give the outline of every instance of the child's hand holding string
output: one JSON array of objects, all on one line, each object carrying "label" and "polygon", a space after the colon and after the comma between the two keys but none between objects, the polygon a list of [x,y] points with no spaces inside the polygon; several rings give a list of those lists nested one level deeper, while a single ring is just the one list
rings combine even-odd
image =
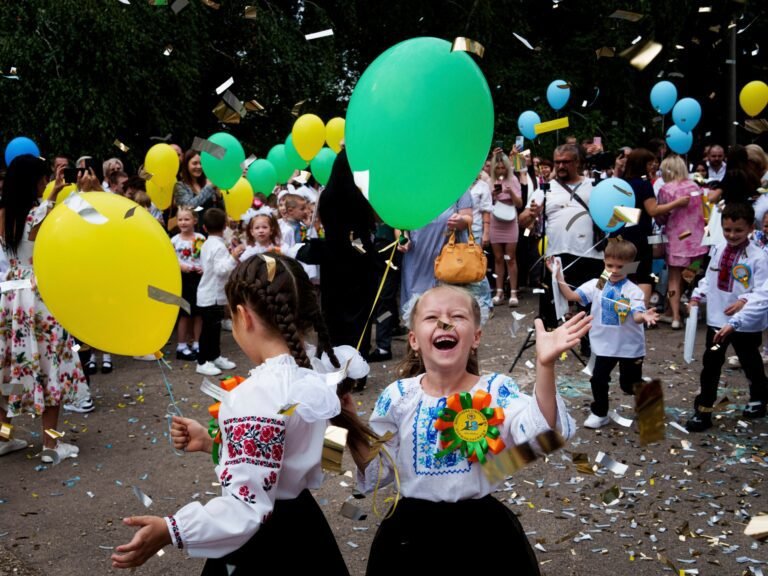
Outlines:
[{"label": "child's hand holding string", "polygon": [[213,446],[213,440],[208,433],[207,429],[201,424],[195,420],[178,416],[173,416],[171,428],[171,438],[175,449],[187,452],[194,452],[201,451],[211,453]]},{"label": "child's hand holding string", "polygon": [[540,319],[535,319],[536,337],[536,354],[538,362],[545,365],[552,365],[557,358],[564,352],[572,348],[579,343],[581,338],[588,333],[591,327],[592,316],[587,316],[585,312],[580,312],[555,330],[547,331]]}]

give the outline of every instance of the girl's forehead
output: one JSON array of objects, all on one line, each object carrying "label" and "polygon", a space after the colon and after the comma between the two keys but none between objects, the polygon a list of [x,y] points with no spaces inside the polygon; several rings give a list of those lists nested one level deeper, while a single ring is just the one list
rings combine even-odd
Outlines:
[{"label": "girl's forehead", "polygon": [[438,288],[431,291],[422,297],[419,303],[419,310],[434,309],[465,309],[471,312],[471,303],[469,295],[464,295],[453,290],[443,289]]}]

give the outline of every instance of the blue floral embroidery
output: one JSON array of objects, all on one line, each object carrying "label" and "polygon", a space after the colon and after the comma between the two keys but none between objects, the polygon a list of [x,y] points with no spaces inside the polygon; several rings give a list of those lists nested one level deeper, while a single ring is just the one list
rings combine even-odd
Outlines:
[{"label": "blue floral embroidery", "polygon": [[414,421],[414,429],[413,466],[417,475],[439,475],[470,472],[471,464],[457,452],[452,452],[439,459],[434,456],[439,450],[439,432],[434,426],[438,411],[445,405],[447,399],[441,398],[435,406],[423,406],[422,400],[418,404]]},{"label": "blue floral embroidery", "polygon": [[512,400],[519,398],[519,388],[517,384],[510,379],[507,379],[499,385],[496,401],[498,406],[504,409],[508,408]]},{"label": "blue floral embroidery", "polygon": [[615,309],[615,303],[622,298],[621,289],[624,283],[624,280],[615,285],[608,285],[603,289],[603,293],[601,299],[601,323],[606,326],[620,326],[621,324],[618,314]]},{"label": "blue floral embroidery", "polygon": [[391,406],[392,401],[391,394],[389,387],[382,392],[377,401],[375,408],[375,415],[384,417],[388,412]]},{"label": "blue floral embroidery", "polygon": [[398,389],[402,397],[405,397],[405,390],[404,385],[402,380],[398,380],[397,383]]}]

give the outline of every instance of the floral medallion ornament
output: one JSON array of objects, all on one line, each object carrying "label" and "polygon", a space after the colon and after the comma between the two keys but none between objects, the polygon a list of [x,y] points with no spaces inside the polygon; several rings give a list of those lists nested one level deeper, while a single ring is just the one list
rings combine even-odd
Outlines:
[{"label": "floral medallion ornament", "polygon": [[502,407],[490,408],[492,398],[490,394],[481,390],[472,395],[468,392],[454,394],[447,398],[445,407],[439,410],[435,424],[435,428],[440,431],[440,443],[442,448],[435,457],[440,458],[457,449],[471,462],[485,463],[488,450],[497,455],[505,446],[497,426],[504,422],[504,413]]},{"label": "floral medallion ornament", "polygon": [[747,264],[739,263],[732,268],[732,274],[733,278],[737,280],[745,289],[749,289],[749,284],[752,274],[751,268]]},{"label": "floral medallion ornament", "polygon": [[620,323],[623,324],[631,308],[631,303],[629,299],[625,297],[620,297],[614,304],[614,309],[617,314],[619,318]]}]

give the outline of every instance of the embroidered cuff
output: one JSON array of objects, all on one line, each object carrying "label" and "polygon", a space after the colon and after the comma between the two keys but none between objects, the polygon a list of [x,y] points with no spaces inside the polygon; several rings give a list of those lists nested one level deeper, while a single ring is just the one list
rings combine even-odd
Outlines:
[{"label": "embroidered cuff", "polygon": [[180,549],[185,548],[182,540],[179,527],[175,517],[171,515],[164,518],[166,522],[169,532],[171,536],[173,545]]}]

